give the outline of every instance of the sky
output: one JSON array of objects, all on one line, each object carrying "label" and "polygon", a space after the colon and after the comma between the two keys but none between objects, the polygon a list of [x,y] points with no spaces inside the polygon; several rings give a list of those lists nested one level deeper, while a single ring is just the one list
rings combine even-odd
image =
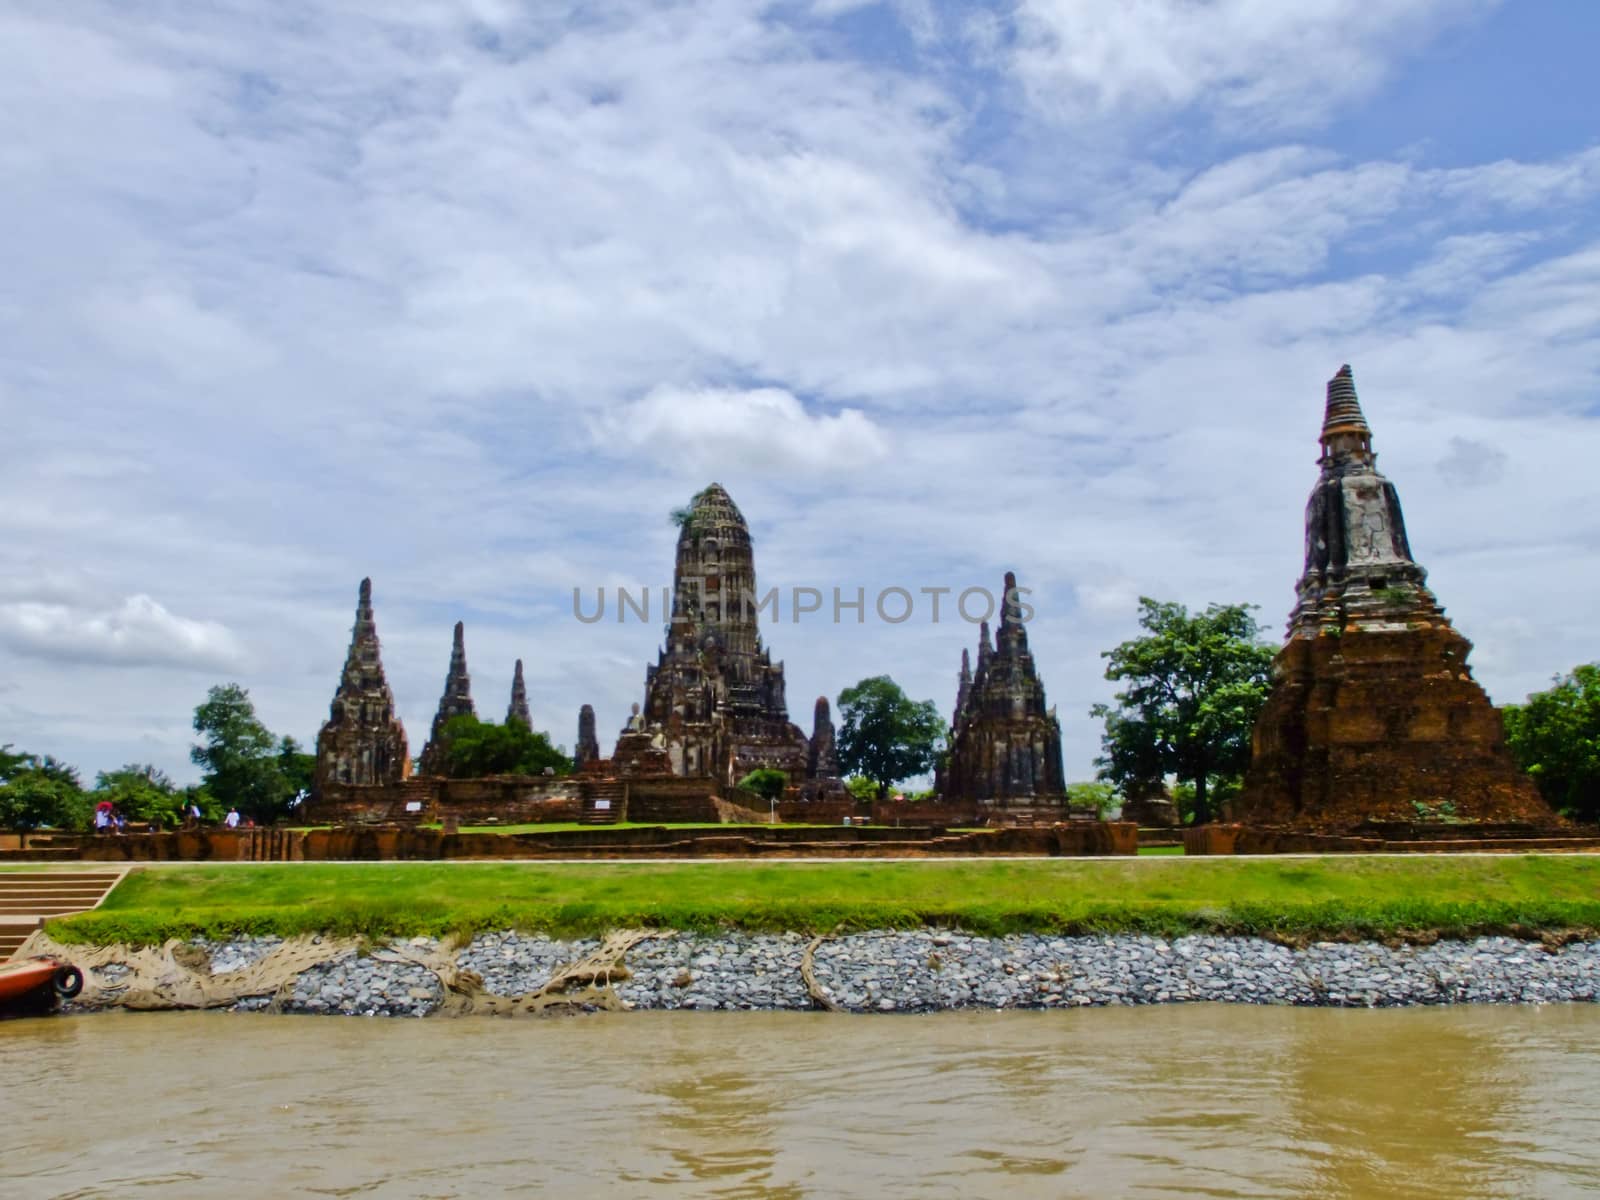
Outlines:
[{"label": "sky", "polygon": [[[1101,731],[1087,710],[1110,694],[1101,653],[1137,632],[1137,599],[1251,603],[1275,640],[1292,604],[1327,378],[1350,362],[1384,470],[1401,491],[1412,545],[1495,702],[1513,702],[1597,655],[1593,600],[1600,581],[1600,80],[1591,69],[1600,7],[1583,0],[1264,0],[754,1],[248,0],[13,0],[0,9],[0,547],[0,742],[67,759],[85,774],[146,761],[190,781],[191,714],[211,684],[238,681],[272,730],[312,743],[338,683],[360,578],[371,576],[384,660],[415,753],[422,748],[461,619],[479,713],[500,720],[520,656],[536,724],[570,747],[580,704],[593,703],[607,750],[661,643],[661,618],[616,620],[615,589],[669,584],[676,533],[669,513],[716,479],[750,522],[760,586],[785,598],[763,636],[787,671],[790,712],[809,730],[811,701],[883,672],[948,715],[971,626],[945,609],[934,623],[923,588],[998,587],[1008,569],[1032,592],[1031,644],[1063,730],[1068,777],[1090,777]],[[902,586],[918,601],[910,621],[880,621],[871,597]],[[577,621],[572,597],[607,588],[606,620]],[[831,611],[832,588],[868,596],[865,620]],[[822,591],[823,613],[793,619],[795,587]]]}]

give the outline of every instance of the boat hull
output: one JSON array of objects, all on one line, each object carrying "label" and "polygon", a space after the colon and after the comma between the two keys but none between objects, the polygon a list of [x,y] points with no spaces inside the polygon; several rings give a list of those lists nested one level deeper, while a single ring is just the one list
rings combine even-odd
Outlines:
[{"label": "boat hull", "polygon": [[0,965],[0,1011],[35,1010],[52,1005],[58,998],[71,998],[81,989],[83,977],[77,969],[48,958],[36,958]]}]

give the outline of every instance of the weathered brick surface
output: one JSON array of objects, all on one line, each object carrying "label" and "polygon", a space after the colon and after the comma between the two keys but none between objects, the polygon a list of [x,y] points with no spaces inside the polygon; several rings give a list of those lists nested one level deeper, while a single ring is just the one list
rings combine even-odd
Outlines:
[{"label": "weathered brick surface", "polygon": [[406,778],[410,771],[406,734],[395,712],[395,700],[384,675],[371,598],[371,580],[365,578],[360,584],[355,621],[347,659],[330,710],[330,718],[319,731],[316,749],[317,759],[313,793],[320,793],[334,785],[361,785],[394,783]]},{"label": "weathered brick surface", "polygon": [[1342,833],[1374,820],[1409,822],[1445,817],[1466,822],[1516,822],[1540,828],[1559,824],[1506,748],[1502,719],[1467,667],[1470,642],[1453,628],[1426,583],[1426,571],[1413,559],[1396,488],[1376,470],[1370,435],[1347,366],[1329,383],[1320,475],[1306,510],[1306,560],[1286,643],[1276,659],[1273,689],[1254,731],[1252,763],[1243,791],[1231,806],[1234,819],[1250,825]]},{"label": "weathered brick surface", "polygon": [[1066,802],[1060,724],[1054,709],[1047,706],[1045,692],[1030,651],[1013,574],[1006,573],[1000,625],[992,647],[987,621],[981,627],[976,671],[964,649],[946,763],[936,775],[936,790],[945,804],[976,807],[980,812],[1002,816],[1009,810],[1057,809],[1064,817]]}]

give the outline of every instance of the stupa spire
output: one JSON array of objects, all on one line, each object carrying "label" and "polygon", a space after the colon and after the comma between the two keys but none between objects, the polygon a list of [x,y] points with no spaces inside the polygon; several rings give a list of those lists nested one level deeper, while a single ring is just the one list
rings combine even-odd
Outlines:
[{"label": "stupa spire", "polygon": [[819,696],[815,702],[813,731],[808,746],[807,778],[813,780],[825,780],[838,778],[839,768],[836,745],[836,732],[831,716],[831,706],[826,696]]},{"label": "stupa spire", "polygon": [[1325,455],[1347,452],[1371,453],[1372,431],[1360,406],[1350,365],[1345,363],[1327,384],[1325,416],[1320,439]]},{"label": "stupa spire", "polygon": [[997,653],[1010,656],[1028,651],[1025,624],[1022,618],[1022,605],[1015,573],[1008,571],[1004,577],[1004,585],[1001,602],[1001,617],[996,646]]},{"label": "stupa spire", "polygon": [[575,766],[581,771],[587,764],[600,759],[600,749],[596,732],[596,714],[591,704],[584,704],[580,708],[575,756]]},{"label": "stupa spire", "polygon": [[518,658],[515,662],[510,698],[506,719],[507,724],[516,721],[531,729],[531,716],[524,679],[522,659]]},{"label": "stupa spire", "polygon": [[434,775],[442,773],[444,765],[444,732],[446,724],[454,717],[465,715],[476,715],[474,703],[471,696],[464,641],[464,623],[459,621],[454,626],[451,657],[443,692],[433,722],[429,739],[420,757],[421,774]]}]

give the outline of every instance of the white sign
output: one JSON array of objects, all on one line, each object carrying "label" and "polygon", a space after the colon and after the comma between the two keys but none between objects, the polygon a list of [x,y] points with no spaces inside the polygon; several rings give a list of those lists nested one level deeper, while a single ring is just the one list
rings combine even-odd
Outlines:
[{"label": "white sign", "polygon": [[610,810],[612,802],[608,799],[601,799],[594,802],[594,807],[596,811],[603,811]]},{"label": "white sign", "polygon": [[422,802],[418,801],[411,801],[406,803],[405,808],[406,812],[419,812],[422,808]]}]

